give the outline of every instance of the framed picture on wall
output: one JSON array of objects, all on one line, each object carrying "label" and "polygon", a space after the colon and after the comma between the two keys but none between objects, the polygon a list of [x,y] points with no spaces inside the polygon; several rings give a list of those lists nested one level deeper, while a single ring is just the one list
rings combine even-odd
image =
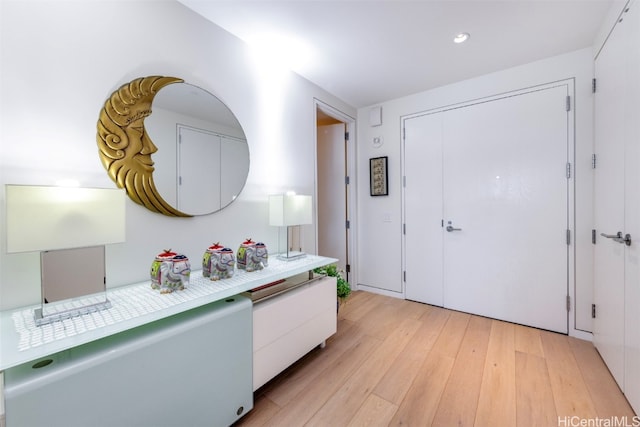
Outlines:
[{"label": "framed picture on wall", "polygon": [[388,196],[388,175],[387,171],[388,157],[384,156],[385,157],[370,158],[370,196]]}]

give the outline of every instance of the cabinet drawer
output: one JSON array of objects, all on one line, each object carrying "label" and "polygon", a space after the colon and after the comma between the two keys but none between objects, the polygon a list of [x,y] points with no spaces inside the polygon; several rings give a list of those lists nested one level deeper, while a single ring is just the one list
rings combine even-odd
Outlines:
[{"label": "cabinet drawer", "polygon": [[254,353],[266,345],[274,341],[329,309],[335,313],[337,300],[336,293],[336,283],[335,278],[323,278],[262,302],[255,304],[253,312],[253,324],[254,328],[253,339],[253,347]]},{"label": "cabinet drawer", "polygon": [[336,311],[334,307],[333,310],[329,309],[294,329],[258,350],[254,351],[254,366],[253,377],[254,391],[302,357],[336,332]]},{"label": "cabinet drawer", "polygon": [[337,311],[336,282],[335,278],[323,278],[254,305],[253,320],[253,389],[256,390],[336,332],[337,322]]}]

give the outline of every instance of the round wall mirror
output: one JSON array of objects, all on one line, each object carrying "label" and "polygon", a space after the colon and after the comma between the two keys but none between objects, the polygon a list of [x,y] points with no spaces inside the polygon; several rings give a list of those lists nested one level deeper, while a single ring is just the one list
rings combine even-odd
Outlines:
[{"label": "round wall mirror", "polygon": [[137,79],[124,85],[110,96],[100,114],[97,139],[101,159],[110,176],[120,188],[125,188],[131,199],[153,211],[172,216],[204,215],[221,210],[235,200],[244,186],[249,170],[249,151],[245,135],[239,122],[230,110],[217,98],[209,92],[176,78],[154,76]]}]

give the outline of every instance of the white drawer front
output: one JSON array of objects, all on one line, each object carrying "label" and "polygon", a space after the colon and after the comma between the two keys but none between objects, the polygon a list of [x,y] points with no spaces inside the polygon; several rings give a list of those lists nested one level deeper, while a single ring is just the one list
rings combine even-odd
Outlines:
[{"label": "white drawer front", "polygon": [[335,313],[337,300],[335,278],[324,278],[254,305],[253,322],[254,327],[253,340],[254,352],[283,336],[299,325],[307,322],[321,313],[331,308]]}]

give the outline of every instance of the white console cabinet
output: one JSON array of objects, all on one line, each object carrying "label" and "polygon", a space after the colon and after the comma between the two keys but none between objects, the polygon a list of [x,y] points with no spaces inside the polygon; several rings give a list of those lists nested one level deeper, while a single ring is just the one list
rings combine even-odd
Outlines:
[{"label": "white console cabinet", "polygon": [[337,314],[336,279],[332,277],[324,277],[307,280],[302,275],[288,280],[300,283],[291,288],[276,295],[255,302],[253,308],[253,389],[256,390],[318,345],[324,345],[325,340],[336,332]]},{"label": "white console cabinet", "polygon": [[6,422],[8,427],[86,427],[147,426],[152,427],[201,426],[229,426],[253,407],[250,367],[251,361],[251,301],[241,296],[236,296],[204,306],[46,357],[34,363],[29,363],[7,370],[5,374]]},{"label": "white console cabinet", "polygon": [[160,295],[145,282],[108,290],[111,308],[38,326],[33,318],[36,305],[0,313],[0,426],[5,415],[6,427],[167,426],[229,426],[253,408],[253,391],[334,333],[336,329],[336,284],[334,278],[309,278],[312,270],[338,261],[330,258],[310,255],[295,261],[272,260],[267,268],[253,272],[239,271],[231,278],[214,282],[202,276],[201,271],[192,272],[190,285],[183,291]]}]

